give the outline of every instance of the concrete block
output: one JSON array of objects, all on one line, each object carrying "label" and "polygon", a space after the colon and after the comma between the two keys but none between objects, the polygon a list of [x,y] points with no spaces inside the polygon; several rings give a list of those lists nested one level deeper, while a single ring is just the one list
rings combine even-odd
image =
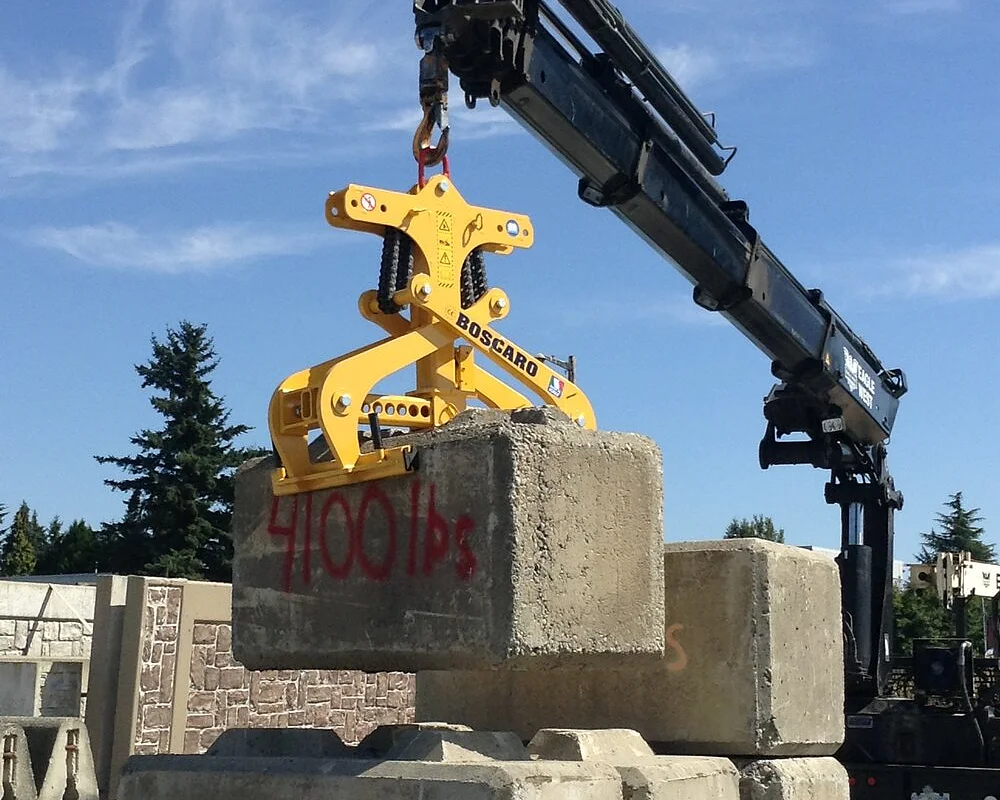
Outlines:
[{"label": "concrete block", "polygon": [[741,771],[740,788],[740,800],[849,800],[850,795],[848,774],[843,766],[834,758],[792,758],[754,761],[744,766]]},{"label": "concrete block", "polygon": [[352,759],[240,759],[202,756],[143,756],[133,757],[126,763],[116,800],[175,800],[179,797],[210,797],[214,800],[272,800],[277,797],[293,797],[299,800],[327,800],[341,797],[356,800],[622,800],[621,783],[617,772],[607,764],[562,762],[500,761],[489,763],[438,763]]},{"label": "concrete block", "polygon": [[358,752],[369,751],[372,757],[386,760],[455,763],[528,760],[529,755],[519,737],[511,732],[493,732],[473,731],[464,726],[424,723],[403,725],[381,726],[358,745]]},{"label": "concrete block", "polygon": [[[23,728],[13,719],[0,716],[0,753],[2,758],[3,782],[10,785],[10,793],[18,800],[37,800],[37,794],[28,741]],[[5,798],[8,794],[6,785],[0,787],[0,792]]]},{"label": "concrete block", "polygon": [[204,754],[211,756],[237,758],[262,758],[267,757],[290,758],[343,758],[350,755],[350,749],[333,730],[311,729],[244,728],[224,730]]},{"label": "concrete block", "polygon": [[751,539],[666,545],[664,558],[667,656],[653,668],[600,670],[563,668],[531,673],[510,670],[422,672],[417,674],[416,717],[467,724],[477,729],[514,730],[527,741],[541,728],[630,728],[638,731],[657,751],[678,754],[768,756],[833,754],[843,740],[843,675],[840,589],[836,564],[824,556],[796,548]]},{"label": "concrete block", "polygon": [[531,756],[542,759],[580,761],[600,760],[615,765],[654,758],[654,752],[637,731],[624,729],[584,730],[558,729],[542,729],[529,742],[527,750]]},{"label": "concrete block", "polygon": [[[4,617],[37,620],[64,620],[69,621],[83,619],[92,620],[94,607],[95,587],[90,585],[51,584],[0,580],[0,607],[3,611]],[[38,637],[42,638],[43,628],[39,624]]]},{"label": "concrete block", "polygon": [[608,666],[639,657],[658,659],[663,652],[662,503],[662,472],[658,447],[638,435],[585,431],[555,412],[532,408],[517,412],[469,411],[442,428],[407,438],[419,450],[419,469],[403,477],[274,499],[270,488],[270,459],[248,464],[237,475],[234,527],[233,636],[235,657],[250,669],[359,669],[369,671],[488,667],[503,663],[526,670],[564,664]]},{"label": "concrete block", "polygon": [[561,730],[545,729],[537,733],[528,746],[528,752],[534,757],[541,759],[601,762],[610,764],[618,770],[622,783],[622,797],[647,800],[739,800],[740,776],[734,764],[726,758],[687,756],[656,756],[635,730]]},{"label": "concrete block", "polygon": [[42,717],[21,717],[14,720],[24,731],[30,753],[38,800],[63,800],[69,796],[77,800],[99,800],[96,772],[87,730],[82,720],[74,718]]},{"label": "concrete block", "polygon": [[0,716],[30,716],[35,713],[37,702],[37,687],[39,666],[36,662],[0,662]]}]

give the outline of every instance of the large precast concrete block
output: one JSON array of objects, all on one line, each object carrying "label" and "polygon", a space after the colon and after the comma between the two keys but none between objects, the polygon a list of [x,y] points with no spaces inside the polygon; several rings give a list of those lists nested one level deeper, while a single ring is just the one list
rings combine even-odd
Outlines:
[{"label": "large precast concrete block", "polygon": [[487,763],[451,763],[349,759],[230,758],[206,756],[145,756],[132,758],[126,763],[116,800],[175,800],[179,797],[210,798],[214,800],[272,800],[279,797],[300,800],[327,800],[344,797],[353,800],[622,800],[621,782],[615,768],[601,763],[502,761]]},{"label": "large precast concrete block", "polygon": [[836,564],[821,554],[754,539],[664,545],[666,657],[654,666],[635,669],[555,669],[532,673],[500,669],[485,671],[431,671],[417,673],[416,719],[444,720],[483,729],[511,729],[528,741],[541,728],[629,728],[637,731],[659,751],[676,754],[769,756],[826,755],[834,753],[843,740],[843,663],[840,587]]},{"label": "large precast concrete block", "polygon": [[250,669],[316,668],[377,670],[476,669],[502,664],[529,669],[565,664],[607,666],[638,658],[658,659],[663,653],[662,472],[659,450],[650,440],[631,434],[586,431],[549,409],[529,409],[515,412],[469,411],[442,428],[406,439],[418,449],[418,469],[407,476],[282,497],[271,496],[270,458],[246,465],[237,476],[234,522],[233,631],[235,657]]},{"label": "large precast concrete block", "polygon": [[741,770],[740,789],[740,800],[849,800],[850,794],[848,774],[843,766],[834,758],[791,758],[756,761],[745,765]]},{"label": "large precast concrete block", "polygon": [[718,757],[680,756],[657,756],[637,732],[628,730],[579,730],[543,729],[534,736],[527,748],[531,756],[539,759],[602,762],[610,764],[617,769],[621,778],[623,798],[634,800],[739,800],[740,776],[734,764],[727,759]]}]

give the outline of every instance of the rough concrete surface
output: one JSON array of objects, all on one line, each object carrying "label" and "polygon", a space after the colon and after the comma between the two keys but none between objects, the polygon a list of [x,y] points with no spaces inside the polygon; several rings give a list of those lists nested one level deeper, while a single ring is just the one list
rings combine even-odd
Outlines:
[{"label": "rough concrete surface", "polygon": [[74,718],[40,717],[23,717],[10,720],[23,728],[30,754],[38,800],[65,800],[70,797],[76,800],[99,800],[96,772],[87,729],[82,719]]},{"label": "rough concrete surface", "polygon": [[848,775],[844,767],[834,758],[791,758],[787,759],[763,760],[749,763],[741,769],[740,790],[740,800],[849,800],[850,795]]},{"label": "rough concrete surface", "polygon": [[[17,800],[36,800],[37,792],[27,738],[21,725],[9,718],[0,717],[0,751],[3,755],[4,781],[10,784],[10,788]],[[5,787],[0,787],[0,793],[5,793]]]},{"label": "rough concrete surface", "polygon": [[541,728],[628,728],[636,730],[659,751],[678,754],[767,756],[832,755],[843,740],[843,681],[840,587],[836,564],[824,556],[793,547],[752,539],[666,545],[664,558],[667,656],[655,666],[636,669],[556,669],[531,673],[502,669],[486,671],[431,671],[417,673],[416,719],[439,719],[491,730],[513,730],[527,741]]},{"label": "rough concrete surface", "polygon": [[243,758],[250,757],[344,758],[351,754],[351,749],[340,738],[335,731],[326,729],[258,728],[234,728],[222,732],[205,753],[210,756]]},{"label": "rough concrete surface", "polygon": [[621,778],[623,797],[632,800],[739,800],[739,773],[733,763],[726,758],[689,756],[657,756],[637,732],[623,729],[605,730],[581,730],[545,729],[538,732],[528,746],[528,752],[538,759],[602,762],[610,764],[617,769]]},{"label": "rough concrete surface", "polygon": [[583,730],[561,729],[545,729],[538,731],[528,744],[527,750],[530,755],[539,759],[581,761],[598,760],[617,765],[656,757],[654,752],[637,731],[626,729]]},{"label": "rough concrete surface", "polygon": [[489,763],[439,763],[396,761],[254,758],[243,759],[199,756],[139,756],[127,761],[116,800],[175,800],[180,797],[220,800],[272,800],[276,798],[295,798],[299,800],[326,800],[343,797],[353,800],[622,800],[620,777],[613,767],[599,763],[500,761]]},{"label": "rough concrete surface", "polygon": [[530,669],[562,664],[608,666],[643,657],[656,660],[663,652],[662,473],[659,449],[638,435],[585,431],[551,409],[530,409],[515,412],[469,411],[440,429],[407,438],[419,451],[419,467],[412,475],[272,500],[269,459],[248,464],[238,473],[234,522],[233,634],[235,657],[251,669],[311,668],[368,670],[477,669],[501,664]]}]

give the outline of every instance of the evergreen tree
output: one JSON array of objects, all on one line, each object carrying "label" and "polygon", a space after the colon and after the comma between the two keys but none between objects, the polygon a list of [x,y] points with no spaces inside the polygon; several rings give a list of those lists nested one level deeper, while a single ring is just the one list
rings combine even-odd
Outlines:
[{"label": "evergreen tree", "polygon": [[99,540],[94,530],[83,520],[75,520],[65,531],[57,517],[49,526],[47,546],[45,557],[38,560],[37,574],[67,574],[90,573],[97,571],[101,567],[102,554]]},{"label": "evergreen tree", "polygon": [[34,573],[37,561],[35,543],[44,535],[37,523],[37,516],[33,514],[25,502],[22,502],[0,547],[0,574],[7,576],[17,576],[30,575]]},{"label": "evergreen tree", "polygon": [[912,643],[914,639],[948,638],[953,635],[954,623],[952,614],[939,599],[933,590],[921,590],[910,587],[905,589],[893,588],[893,602],[895,619],[894,630],[894,654],[899,655],[912,655]]},{"label": "evergreen tree", "polygon": [[784,530],[776,527],[773,521],[770,517],[762,515],[756,515],[750,520],[744,519],[738,520],[734,518],[728,526],[724,534],[724,539],[750,538],[758,538],[779,543],[785,543]]},{"label": "evergreen tree", "polygon": [[219,363],[206,327],[184,321],[175,329],[168,328],[165,342],[152,337],[152,356],[148,363],[134,367],[142,380],[142,388],[154,390],[150,402],[164,422],[160,430],[142,430],[130,439],[139,452],[130,456],[98,456],[98,463],[118,466],[128,477],[104,481],[109,486],[128,495],[126,513],[121,521],[107,525],[102,533],[109,548],[109,566],[117,571],[199,579],[230,580],[232,547],[228,533],[232,514],[234,469],[254,453],[235,446],[235,440],[250,429],[244,425],[230,425],[228,411],[212,389],[209,377]]},{"label": "evergreen tree", "polygon": [[929,532],[921,534],[923,548],[917,556],[918,563],[931,564],[935,563],[938,553],[945,552],[956,553],[969,552],[976,561],[991,563],[996,560],[995,547],[982,541],[984,529],[979,523],[983,521],[978,508],[968,509],[964,507],[962,491],[951,495],[945,505],[948,511],[937,515],[938,531],[933,528]]}]

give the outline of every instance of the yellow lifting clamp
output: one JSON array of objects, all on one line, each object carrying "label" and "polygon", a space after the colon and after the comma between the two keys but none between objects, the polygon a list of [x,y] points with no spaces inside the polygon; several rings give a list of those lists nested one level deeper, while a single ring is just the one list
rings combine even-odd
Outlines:
[{"label": "yellow lifting clamp", "polygon": [[[592,429],[597,425],[590,402],[578,387],[492,327],[509,313],[509,297],[499,288],[486,289],[484,272],[479,291],[470,293],[467,269],[484,252],[504,255],[533,244],[533,229],[527,216],[468,205],[446,175],[436,175],[405,193],[352,185],[329,196],[325,215],[331,226],[376,234],[413,259],[402,276],[380,281],[380,290],[363,292],[358,303],[361,314],[387,332],[387,338],[290,376],[274,392],[269,408],[269,427],[280,465],[272,475],[275,495],[293,494],[403,474],[414,467],[411,446],[386,446],[380,434],[381,427],[418,430],[444,425],[475,400],[490,408],[517,409],[535,404],[474,362],[476,349],[548,404],[558,407],[581,426]],[[404,395],[373,395],[377,382],[411,364],[416,364],[416,389]],[[329,457],[315,459],[310,455],[309,434],[318,428],[322,433]],[[372,430],[372,450],[362,452],[361,429]],[[409,306],[409,319],[398,312]]]}]

